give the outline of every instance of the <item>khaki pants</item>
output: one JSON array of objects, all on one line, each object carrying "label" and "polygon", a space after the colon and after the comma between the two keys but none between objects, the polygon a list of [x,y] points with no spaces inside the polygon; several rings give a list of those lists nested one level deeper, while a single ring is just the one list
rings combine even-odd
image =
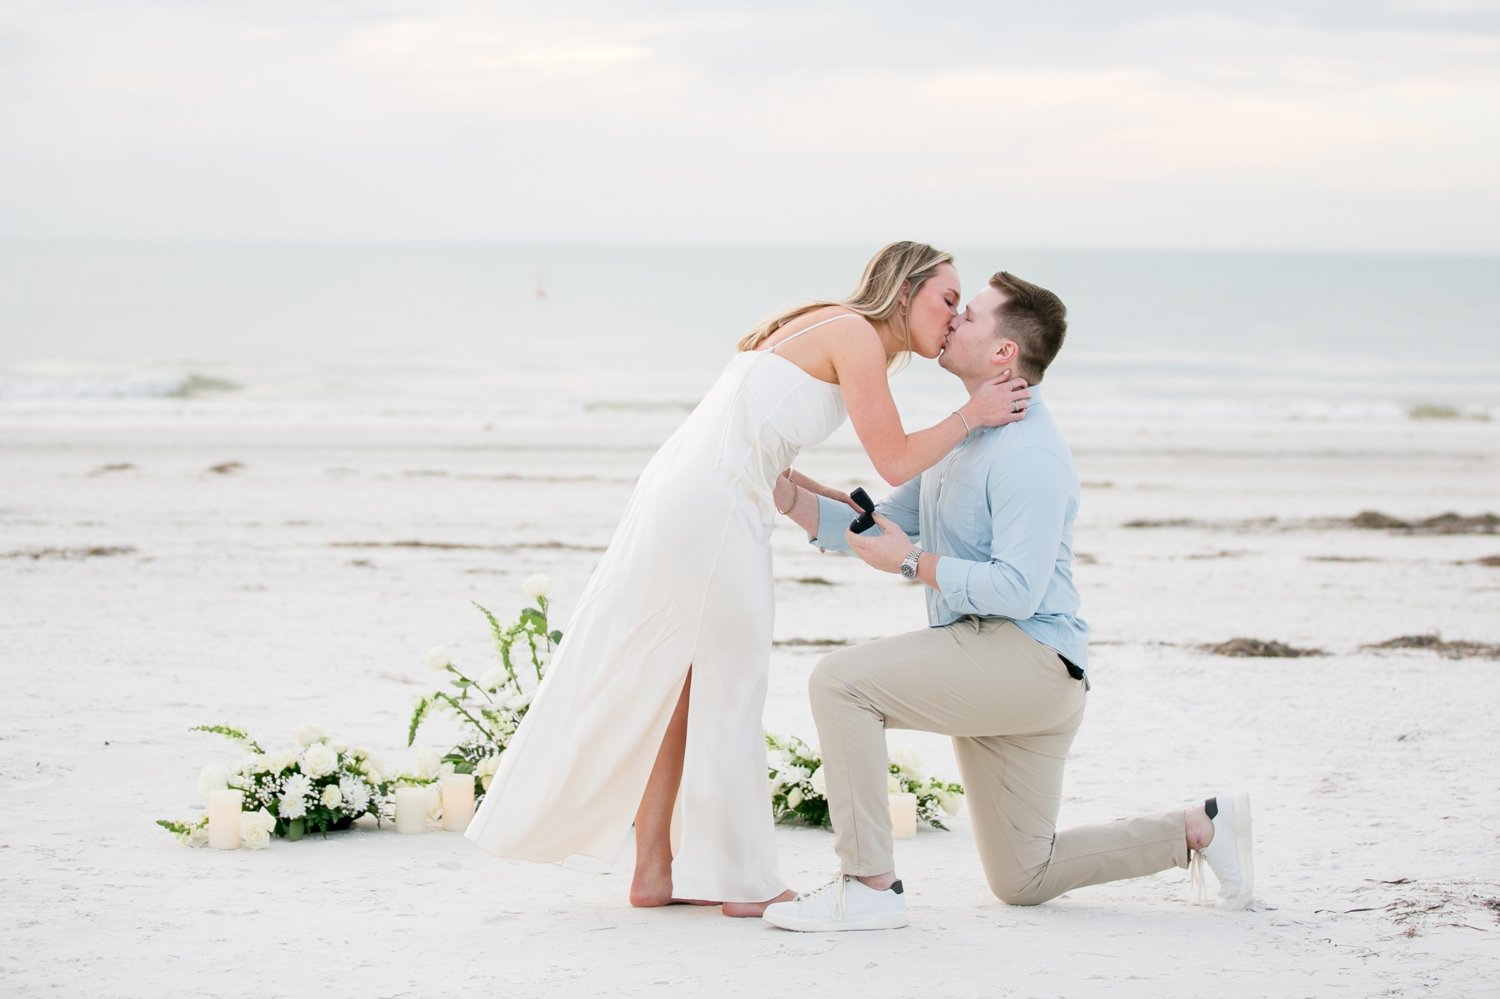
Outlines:
[{"label": "khaki pants", "polygon": [[895,870],[888,802],[886,728],[928,731],[952,736],[979,853],[992,891],[1004,902],[1023,905],[1040,903],[1077,887],[1140,876],[1174,867],[1188,866],[1183,810],[1056,832],[1065,759],[1084,715],[1085,683],[1070,677],[1060,657],[1007,621],[969,617],[950,625],[891,637],[834,652],[821,661],[810,680],[811,700],[824,759],[831,816],[843,873],[874,876]]}]

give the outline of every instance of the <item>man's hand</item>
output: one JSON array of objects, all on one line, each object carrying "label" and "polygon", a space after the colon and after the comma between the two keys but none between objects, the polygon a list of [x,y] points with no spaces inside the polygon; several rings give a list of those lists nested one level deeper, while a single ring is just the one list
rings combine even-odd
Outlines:
[{"label": "man's hand", "polygon": [[902,562],[914,546],[909,537],[892,521],[877,512],[873,519],[882,532],[878,537],[870,533],[856,534],[846,530],[846,539],[851,551],[874,569],[898,574]]}]

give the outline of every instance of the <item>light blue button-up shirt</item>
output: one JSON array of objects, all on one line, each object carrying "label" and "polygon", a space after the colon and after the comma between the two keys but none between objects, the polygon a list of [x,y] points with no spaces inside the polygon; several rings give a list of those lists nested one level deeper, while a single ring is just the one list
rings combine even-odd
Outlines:
[{"label": "light blue button-up shirt", "polygon": [[[1072,456],[1042,398],[1042,388],[1033,385],[1026,419],[1003,427],[976,430],[934,467],[895,489],[876,509],[939,558],[936,570],[937,590],[924,586],[930,626],[944,626],[969,615],[1010,619],[1030,637],[1087,670],[1088,626],[1078,614],[1081,602],[1072,578],[1073,528],[1080,502],[1079,480]],[[845,534],[853,515],[850,506],[819,496],[820,523],[815,545],[849,555]]]}]

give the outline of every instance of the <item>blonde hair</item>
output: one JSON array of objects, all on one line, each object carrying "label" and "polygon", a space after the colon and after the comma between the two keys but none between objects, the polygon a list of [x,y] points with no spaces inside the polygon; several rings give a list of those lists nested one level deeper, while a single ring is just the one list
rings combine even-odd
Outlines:
[{"label": "blonde hair", "polygon": [[[902,293],[906,290],[908,305],[926,281],[933,277],[941,265],[953,263],[953,256],[924,243],[897,241],[884,246],[869,261],[857,286],[846,299],[838,302],[816,301],[790,308],[758,324],[737,344],[740,351],[753,350],[787,323],[813,310],[830,306],[842,307],[869,320],[889,321],[896,314]],[[910,351],[910,332],[903,315],[900,325],[904,346],[891,360]]]}]

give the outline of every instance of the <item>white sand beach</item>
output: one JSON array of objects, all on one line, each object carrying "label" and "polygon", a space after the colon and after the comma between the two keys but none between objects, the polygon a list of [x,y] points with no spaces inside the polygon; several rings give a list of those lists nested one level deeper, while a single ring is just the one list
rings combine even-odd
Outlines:
[{"label": "white sand beach", "polygon": [[[897,996],[1500,996],[1500,660],[1363,647],[1407,634],[1500,643],[1500,535],[1354,528],[1347,519],[1368,509],[1405,519],[1500,509],[1500,426],[1478,421],[1084,426],[1069,431],[1084,483],[1077,578],[1094,636],[1094,691],[1069,770],[1062,824],[1102,821],[1233,788],[1253,794],[1259,905],[1244,913],[1194,907],[1186,871],[1078,891],[1034,909],[1003,906],[986,889],[965,818],[897,845],[913,924],[895,932],[800,936],[690,906],[640,912],[626,906],[629,846],[608,875],[492,859],[452,832],[410,837],[368,828],[250,851],[187,850],[152,822],[201,809],[198,769],[235,756],[231,746],[189,726],[234,721],[277,747],[308,721],[400,765],[411,704],[431,682],[422,655],[441,641],[478,669],[492,657],[474,599],[505,615],[522,605],[522,578],[548,572],[561,628],[651,448],[557,431],[391,421],[371,426],[194,418],[191,404],[171,417],[0,422],[0,993],[7,996],[862,995]],[[776,533],[778,617],[767,727],[814,738],[803,687],[822,643],[858,641],[925,624],[918,592],[851,560],[819,555],[786,523]],[[783,870],[795,888],[813,889],[835,872],[831,835],[818,829],[781,828]],[[805,456],[800,466],[831,483],[874,485],[867,463],[845,434]],[[1238,636],[1324,650],[1308,658],[1227,658],[1202,649]],[[940,774],[957,776],[944,739],[894,732]]]}]

